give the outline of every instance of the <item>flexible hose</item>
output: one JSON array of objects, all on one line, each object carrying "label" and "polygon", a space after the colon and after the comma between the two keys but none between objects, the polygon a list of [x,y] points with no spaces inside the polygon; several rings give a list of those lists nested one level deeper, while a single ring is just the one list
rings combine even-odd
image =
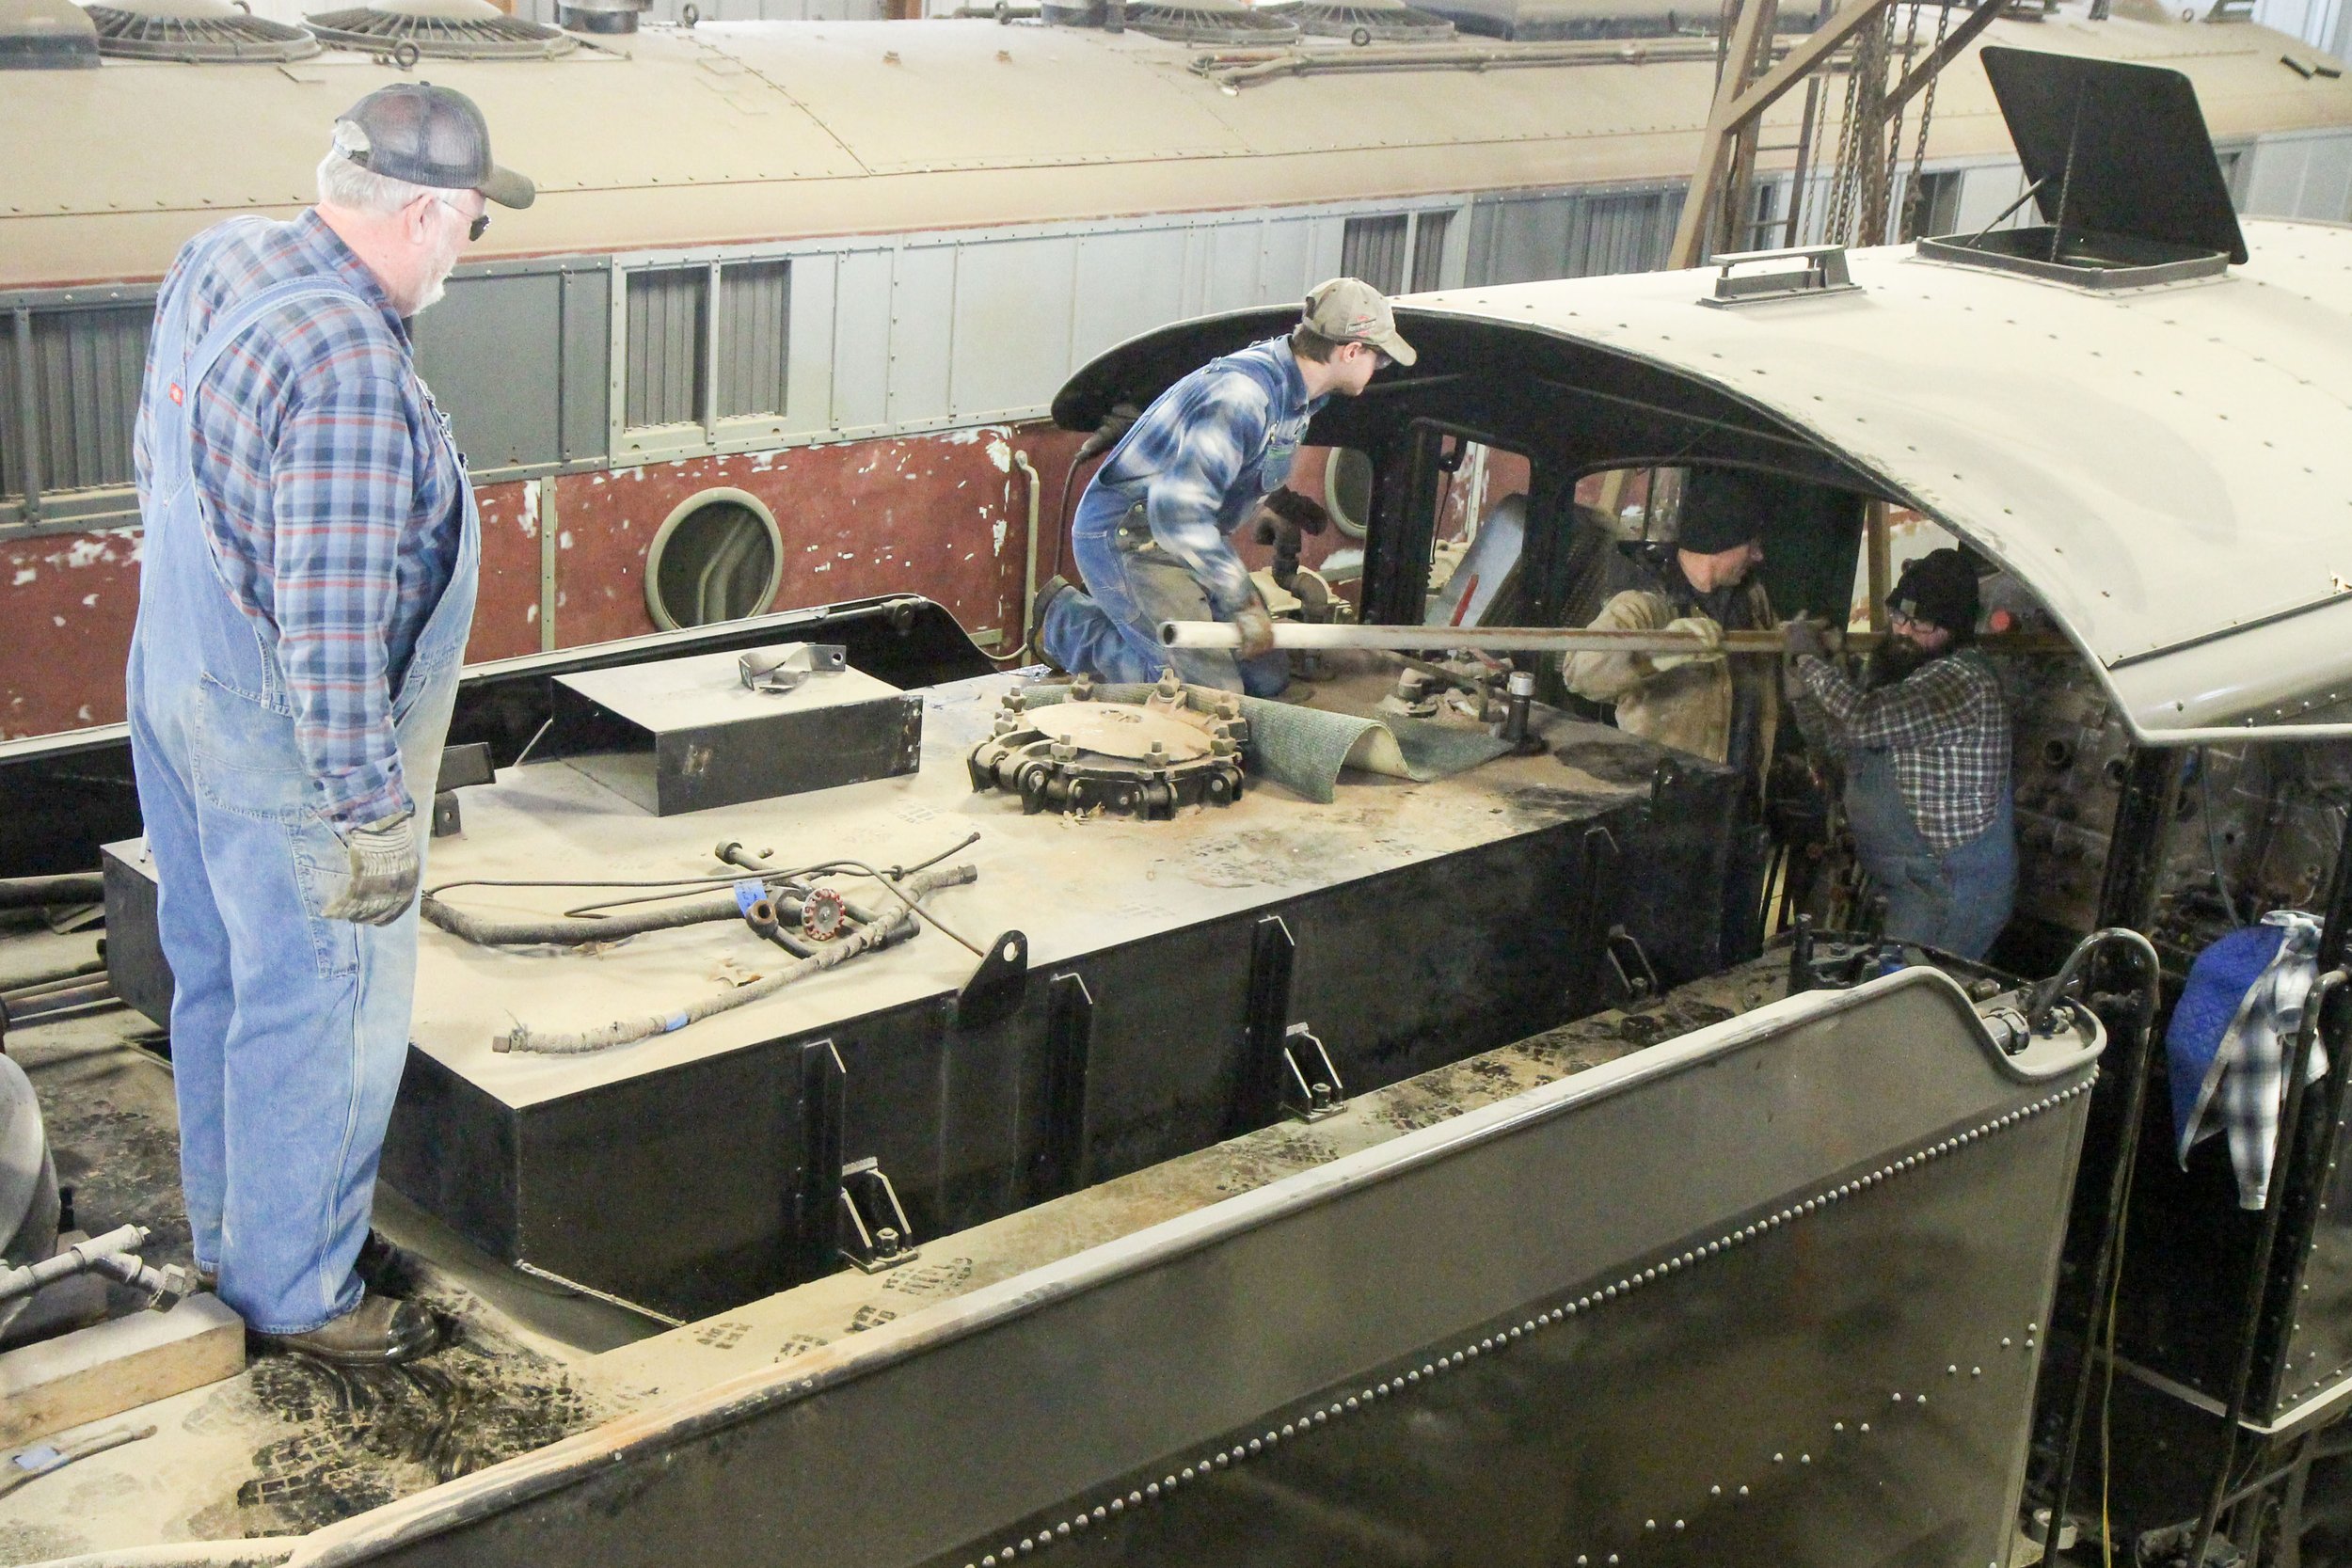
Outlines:
[{"label": "flexible hose", "polygon": [[[518,1023],[511,1032],[492,1039],[493,1052],[559,1055],[590,1054],[682,1029],[692,1023],[768,997],[792,984],[834,967],[863,953],[896,943],[914,935],[920,928],[911,907],[859,928],[825,945],[820,950],[751,984],[708,996],[674,1012],[616,1021],[590,1030],[543,1033]],[[912,900],[918,900],[940,888],[972,883],[978,878],[976,866],[965,865],[913,874],[900,890]]]},{"label": "flexible hose", "polygon": [[552,918],[537,920],[503,920],[480,917],[427,895],[421,903],[421,914],[425,921],[468,942],[483,946],[576,945],[612,941],[651,931],[743,918],[734,895],[730,895],[605,918]]}]

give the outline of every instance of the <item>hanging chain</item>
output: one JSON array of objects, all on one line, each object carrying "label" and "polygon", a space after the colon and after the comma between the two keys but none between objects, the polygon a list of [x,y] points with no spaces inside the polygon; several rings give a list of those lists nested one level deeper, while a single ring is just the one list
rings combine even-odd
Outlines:
[{"label": "hanging chain", "polygon": [[[1928,78],[1922,95],[1922,103],[1905,198],[1898,238],[1905,244],[1919,238],[1923,167],[1937,89],[1941,74],[1940,68]],[[1940,53],[1949,32],[1950,6],[1940,7],[1934,48]],[[1981,4],[2002,4],[2006,0],[1978,0]]]}]

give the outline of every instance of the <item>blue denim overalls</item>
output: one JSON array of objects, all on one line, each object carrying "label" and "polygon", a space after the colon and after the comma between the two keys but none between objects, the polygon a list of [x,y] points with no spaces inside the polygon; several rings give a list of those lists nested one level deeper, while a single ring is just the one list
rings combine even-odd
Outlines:
[{"label": "blue denim overalls", "polygon": [[1092,674],[1110,682],[1152,682],[1170,667],[1187,683],[1262,696],[1275,696],[1288,686],[1288,654],[1278,651],[1244,661],[1228,650],[1168,648],[1161,643],[1157,628],[1163,621],[1217,621],[1205,591],[1187,567],[1153,542],[1144,502],[1136,501],[1106,531],[1090,530],[1083,507],[1073,538],[1073,555],[1088,591],[1064,593],[1054,601],[1038,631],[1041,645],[1064,670]]},{"label": "blue denim overalls", "polygon": [[1845,806],[1860,862],[1887,900],[1884,934],[1889,940],[1917,943],[1967,958],[1981,958],[1998,937],[2013,911],[2017,878],[2011,789],[2004,780],[1992,822],[1973,840],[1940,855],[1922,834],[1901,795],[1889,750],[1857,748],[1846,755]]},{"label": "blue denim overalls", "polygon": [[[196,389],[227,344],[271,309],[291,299],[351,293],[339,281],[303,277],[275,284],[221,313],[200,344],[187,350],[187,286],[158,324],[149,393],[152,415],[140,603],[128,669],[128,706],[139,801],[160,885],[159,929],[175,985],[170,1022],[185,1197],[199,1265],[218,1268],[220,1295],[256,1330],[306,1333],[354,1308],[362,1291],[351,1270],[367,1231],[381,1143],[405,1061],[416,958],[417,908],[387,927],[363,926],[319,915],[349,880],[346,847],[320,810],[324,792],[301,760],[273,632],[236,605],[220,576],[192,466],[190,414]],[[452,577],[421,630],[391,706],[405,776],[423,838],[476,594],[479,537],[475,500],[453,445],[463,515]],[[163,385],[187,389],[185,404],[154,395]]]}]

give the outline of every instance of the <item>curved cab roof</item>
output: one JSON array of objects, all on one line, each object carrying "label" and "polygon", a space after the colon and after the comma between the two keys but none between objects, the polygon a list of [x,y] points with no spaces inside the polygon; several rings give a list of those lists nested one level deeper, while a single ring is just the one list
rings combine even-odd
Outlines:
[{"label": "curved cab roof", "polygon": [[[1841,465],[1967,540],[2026,584],[2096,665],[2137,737],[2159,745],[2238,737],[2249,725],[2299,727],[2306,736],[2352,732],[2352,227],[2249,220],[2250,262],[2207,280],[2111,293],[1916,258],[1908,245],[1851,254],[1855,292],[1709,308],[1713,272],[1654,273],[1410,295],[1398,309],[1407,338],[1443,319],[1459,363],[1424,346],[1414,379],[1480,374],[1482,365],[1530,363],[1532,338],[1671,372],[1690,399],[1728,397],[1763,416],[1757,425],[1800,433]],[[1204,356],[1274,326],[1263,312],[1177,325],[1114,349],[1075,375],[1056,404],[1062,423],[1084,428],[1111,396],[1141,396]],[[1521,352],[1500,354],[1490,334],[1506,335]]]},{"label": "curved cab roof", "polygon": [[[654,28],[553,61],[429,62],[415,73],[462,88],[484,106],[501,162],[532,175],[542,197],[530,211],[502,214],[476,257],[643,250],[865,233],[898,233],[1491,190],[1687,179],[1713,85],[1712,49],[1676,40],[1594,42],[1589,64],[1476,71],[1453,69],[1287,78],[1230,91],[1191,69],[1201,50],[1128,34],[965,20],[918,23],[748,23]],[[0,288],[158,277],[187,236],[233,211],[290,212],[310,199],[311,174],[334,115],[403,72],[358,54],[334,50],[302,63],[201,65],[110,60],[96,71],[10,73],[0,109]],[[2058,19],[1994,24],[1986,36],[2041,49],[2171,64],[2192,75],[2208,121],[2219,136],[2352,125],[2352,80],[2296,72],[2280,60],[2293,41],[2264,27]],[[2009,137],[1974,60],[1946,73],[1934,103],[1938,157],[2010,156]],[[1767,145],[1793,142],[1800,99],[1779,104]]]}]

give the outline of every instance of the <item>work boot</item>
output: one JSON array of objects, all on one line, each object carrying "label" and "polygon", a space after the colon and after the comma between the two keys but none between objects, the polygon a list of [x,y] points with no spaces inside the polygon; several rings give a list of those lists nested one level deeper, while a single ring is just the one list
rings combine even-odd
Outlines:
[{"label": "work boot", "polygon": [[354,1309],[314,1330],[297,1334],[276,1334],[248,1329],[248,1339],[257,1349],[307,1355],[320,1360],[342,1364],[391,1364],[412,1360],[435,1348],[439,1330],[431,1313],[413,1303],[368,1293]]},{"label": "work boot", "polygon": [[1032,658],[1057,675],[1067,673],[1044,648],[1042,641],[1049,607],[1063,594],[1076,592],[1074,585],[1059,574],[1055,574],[1039,589],[1033,605],[1031,641],[1029,651]]},{"label": "work boot", "polygon": [[414,1256],[393,1243],[379,1231],[371,1227],[355,1262],[354,1271],[370,1293],[405,1300],[414,1295],[418,1287],[417,1261]]}]

